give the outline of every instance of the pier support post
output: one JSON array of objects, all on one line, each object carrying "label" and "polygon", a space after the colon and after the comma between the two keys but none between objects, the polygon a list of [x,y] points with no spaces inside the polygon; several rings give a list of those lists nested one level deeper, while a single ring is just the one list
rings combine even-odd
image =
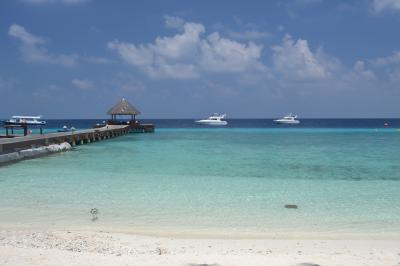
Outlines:
[{"label": "pier support post", "polygon": [[85,144],[84,143],[83,139],[81,139],[80,142],[81,145]]}]

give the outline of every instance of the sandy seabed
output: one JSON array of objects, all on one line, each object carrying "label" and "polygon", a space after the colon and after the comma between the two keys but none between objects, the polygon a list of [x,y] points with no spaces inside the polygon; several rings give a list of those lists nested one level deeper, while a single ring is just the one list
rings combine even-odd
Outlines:
[{"label": "sandy seabed", "polygon": [[293,266],[334,266],[345,265],[356,266],[360,265],[383,266],[391,266],[400,265],[400,240],[279,240],[257,239],[210,239],[200,238],[196,239],[146,236],[118,233],[69,231],[56,231],[0,230],[0,265],[147,265],[211,266],[250,266],[254,265]]}]

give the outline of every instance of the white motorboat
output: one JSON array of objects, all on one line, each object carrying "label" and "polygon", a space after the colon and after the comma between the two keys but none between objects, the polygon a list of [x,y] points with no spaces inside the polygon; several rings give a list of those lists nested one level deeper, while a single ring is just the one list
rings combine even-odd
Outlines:
[{"label": "white motorboat", "polygon": [[63,129],[58,129],[57,132],[71,132],[77,130],[73,127],[69,128],[65,125],[61,128]]},{"label": "white motorboat", "polygon": [[274,120],[275,123],[282,124],[299,124],[300,122],[301,121],[297,120],[297,115],[294,115],[290,113],[291,114],[288,114],[282,118]]},{"label": "white motorboat", "polygon": [[42,120],[38,120],[41,119],[41,116],[12,116],[11,119],[5,120],[2,122],[6,125],[31,125],[42,126],[46,125],[46,121]]},{"label": "white motorboat", "polygon": [[226,116],[226,114],[222,114],[214,113],[214,114],[206,119],[199,120],[195,121],[196,123],[206,125],[227,125],[228,123],[228,122],[221,119],[224,119]]}]

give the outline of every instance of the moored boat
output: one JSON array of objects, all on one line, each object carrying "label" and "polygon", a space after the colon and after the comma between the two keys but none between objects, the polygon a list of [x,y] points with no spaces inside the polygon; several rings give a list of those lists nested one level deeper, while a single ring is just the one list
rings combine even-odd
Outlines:
[{"label": "moored boat", "polygon": [[227,125],[228,123],[228,122],[221,119],[224,119],[226,116],[226,114],[222,114],[214,113],[214,114],[206,119],[199,120],[195,121],[197,124],[208,125]]},{"label": "moored boat", "polygon": [[46,121],[42,120],[38,120],[42,118],[41,116],[13,116],[9,119],[2,122],[6,125],[13,125],[17,126],[22,125],[29,125],[42,126],[46,125]]},{"label": "moored boat", "polygon": [[298,124],[301,122],[297,119],[297,115],[294,115],[290,113],[288,114],[282,118],[274,120],[275,123],[280,124]]}]

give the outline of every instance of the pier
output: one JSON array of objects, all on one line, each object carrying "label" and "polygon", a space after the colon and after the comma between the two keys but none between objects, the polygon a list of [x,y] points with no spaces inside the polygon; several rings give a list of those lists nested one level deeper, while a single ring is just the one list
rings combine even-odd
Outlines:
[{"label": "pier", "polygon": [[128,134],[131,130],[129,125],[109,125],[99,128],[90,129],[67,132],[62,132],[50,133],[42,135],[36,134],[21,137],[7,138],[0,138],[0,154],[6,154],[28,149],[36,148],[53,144],[60,144],[66,142],[73,146],[94,142]]},{"label": "pier", "polygon": [[[41,149],[41,147],[47,147],[54,144],[68,143],[71,147],[107,139],[128,134],[129,133],[150,133],[154,132],[154,125],[150,124],[142,124],[136,119],[136,115],[140,115],[140,111],[124,99],[123,99],[110,109],[107,114],[111,115],[111,119],[104,123],[95,125],[95,127],[91,129],[79,130],[70,130],[63,132],[58,132],[43,134],[42,128],[41,126],[40,134],[27,134],[28,130],[27,124],[21,123],[20,124],[11,126],[5,125],[6,131],[6,136],[0,137],[0,157],[3,157],[2,161],[9,161],[6,157],[13,153],[26,153],[26,150],[33,149]],[[24,136],[19,136],[9,135],[8,133],[9,126],[11,129],[11,133],[13,133],[14,128],[21,127],[24,129]],[[117,120],[117,116],[131,116],[131,120],[126,121]],[[14,156],[10,159],[14,160]]]}]

